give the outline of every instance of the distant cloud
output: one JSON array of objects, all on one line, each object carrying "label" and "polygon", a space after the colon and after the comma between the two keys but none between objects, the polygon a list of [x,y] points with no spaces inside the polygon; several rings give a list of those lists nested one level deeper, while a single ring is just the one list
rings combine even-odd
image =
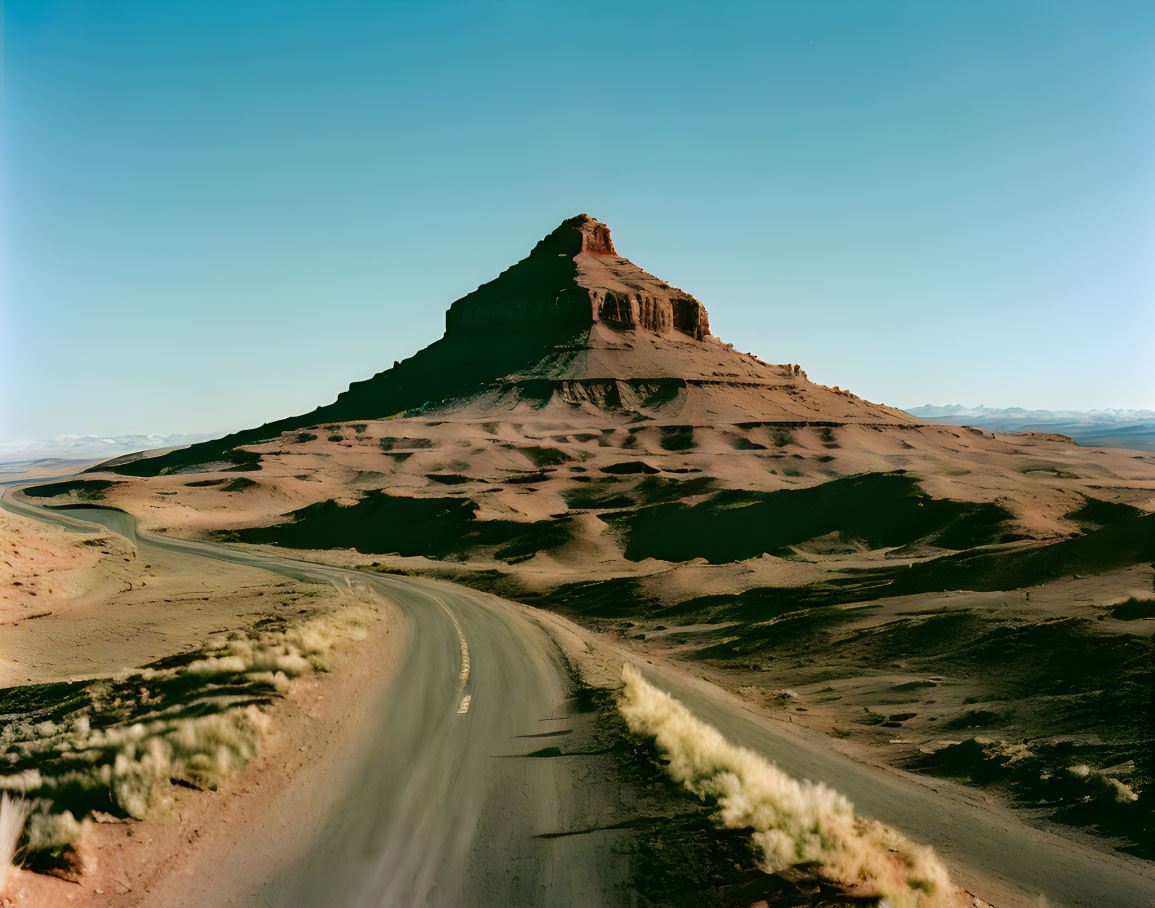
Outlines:
[{"label": "distant cloud", "polygon": [[904,408],[913,415],[930,423],[962,424],[1003,432],[1040,431],[1067,435],[1080,444],[1092,446],[1111,446],[1142,450],[1155,450],[1155,410],[1105,409],[1083,411],[1069,410],[1029,410],[1021,408],[988,408],[983,406],[943,405],[929,405]]},{"label": "distant cloud", "polygon": [[982,405],[970,406],[954,404],[937,406],[929,405],[904,408],[913,415],[930,419],[942,419],[950,417],[979,419],[992,421],[1002,419],[1039,424],[1052,422],[1109,425],[1155,420],[1155,410],[1117,409],[1102,409],[1082,411],[1074,410],[1029,410],[1021,408],[989,408]]},{"label": "distant cloud", "polygon": [[147,435],[132,434],[112,436],[80,435],[59,435],[55,439],[28,441],[0,442],[0,463],[11,463],[53,458],[64,459],[86,459],[109,458],[138,451],[187,445],[214,437],[201,434]]}]

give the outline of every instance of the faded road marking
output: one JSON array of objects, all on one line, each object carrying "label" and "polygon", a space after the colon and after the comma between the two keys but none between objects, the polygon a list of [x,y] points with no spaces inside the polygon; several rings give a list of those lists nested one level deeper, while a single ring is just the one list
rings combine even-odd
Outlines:
[{"label": "faded road marking", "polygon": [[459,681],[463,684],[469,679],[471,668],[469,646],[460,624],[450,608],[439,597],[435,599],[446,612],[453,623],[459,639],[460,655]]}]

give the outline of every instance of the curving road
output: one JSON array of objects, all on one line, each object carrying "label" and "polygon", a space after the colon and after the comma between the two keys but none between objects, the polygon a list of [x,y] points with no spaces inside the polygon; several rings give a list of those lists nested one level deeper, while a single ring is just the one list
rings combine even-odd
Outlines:
[{"label": "curving road", "polygon": [[[628,904],[627,867],[619,832],[554,836],[549,833],[588,829],[615,815],[617,782],[583,773],[580,759],[544,759],[527,756],[567,729],[568,673],[548,626],[566,622],[450,584],[359,572],[222,545],[137,533],[134,517],[104,508],[71,512],[130,537],[138,544],[260,567],[288,575],[364,582],[397,604],[412,626],[407,658],[364,735],[365,746],[338,809],[320,823],[324,831],[278,880],[255,882],[242,904],[301,906]],[[645,674],[733,740],[766,754],[792,775],[823,781],[849,796],[861,812],[895,826],[917,841],[936,846],[956,880],[995,904],[1094,906],[1155,905],[1155,864],[1104,853],[1080,838],[1031,828],[1009,810],[959,786],[865,764],[749,712],[737,699],[677,668],[650,665]],[[77,525],[74,516],[29,505],[7,493],[1,504],[13,512],[64,525]]]},{"label": "curving road", "polygon": [[205,542],[175,539],[137,531],[135,519],[123,512],[100,508],[45,510],[7,495],[2,504],[10,511],[65,526],[94,522],[130,538],[143,552],[157,548],[266,568],[286,576],[327,579],[342,585],[351,577],[375,589],[400,608],[410,626],[408,655],[365,733],[366,746],[334,815],[317,824],[322,830],[310,850],[293,861],[279,879],[258,882],[238,899],[237,905],[304,906],[495,905],[626,904],[628,863],[620,844],[624,833],[609,831],[591,835],[551,835],[595,826],[616,808],[617,782],[588,777],[579,759],[529,758],[569,729],[566,701],[571,695],[570,678],[555,641],[524,609],[445,584],[347,570]]}]

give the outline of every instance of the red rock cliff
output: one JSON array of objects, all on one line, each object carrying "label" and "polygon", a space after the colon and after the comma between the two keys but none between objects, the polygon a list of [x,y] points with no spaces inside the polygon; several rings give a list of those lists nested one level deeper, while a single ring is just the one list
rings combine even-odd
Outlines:
[{"label": "red rock cliff", "polygon": [[618,254],[606,225],[584,214],[568,219],[536,245],[529,256],[474,292],[454,303],[447,314],[447,336],[457,336],[467,333],[507,332],[518,333],[571,333],[601,321],[618,330],[642,330],[660,334],[677,332],[700,341],[710,332],[705,307],[693,297],[655,277]]}]

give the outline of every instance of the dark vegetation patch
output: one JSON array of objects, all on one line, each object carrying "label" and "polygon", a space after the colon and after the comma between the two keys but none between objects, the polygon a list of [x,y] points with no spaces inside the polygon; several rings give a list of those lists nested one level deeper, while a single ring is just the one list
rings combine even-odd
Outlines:
[{"label": "dark vegetation patch", "polygon": [[433,482],[446,485],[457,485],[467,483],[473,481],[469,476],[451,473],[428,473],[425,478]]},{"label": "dark vegetation patch", "polygon": [[540,468],[559,465],[572,461],[572,457],[559,449],[537,446],[531,446],[517,449],[528,458],[535,467]]},{"label": "dark vegetation patch", "polygon": [[828,427],[823,427],[820,433],[820,440],[823,446],[827,448],[837,448],[841,447],[834,435],[832,428]]},{"label": "dark vegetation patch", "polygon": [[1066,518],[1089,528],[1099,528],[1113,524],[1122,520],[1129,520],[1144,513],[1139,509],[1124,503],[1107,501],[1084,496],[1084,505],[1065,514]]},{"label": "dark vegetation patch", "polygon": [[502,481],[507,484],[527,484],[544,481],[550,479],[552,471],[548,470],[543,470],[534,472],[512,475],[504,478]]},{"label": "dark vegetation patch", "polygon": [[915,681],[904,682],[893,685],[888,690],[898,692],[912,691],[927,688],[932,688],[937,687],[937,683],[929,680],[913,680]]},{"label": "dark vegetation patch", "polygon": [[766,446],[752,441],[744,436],[740,436],[733,439],[731,443],[732,447],[736,450],[766,450]]},{"label": "dark vegetation patch", "polygon": [[1134,620],[1155,619],[1155,599],[1148,599],[1142,600],[1133,597],[1112,607],[1111,617],[1121,620]]},{"label": "dark vegetation patch", "polygon": [[663,449],[671,451],[680,451],[692,449],[695,445],[693,426],[661,426],[659,444]]},{"label": "dark vegetation patch", "polygon": [[237,492],[256,487],[258,483],[245,477],[237,477],[221,487],[221,491],[230,492]]},{"label": "dark vegetation patch", "polygon": [[185,483],[185,487],[209,487],[224,484],[227,480],[218,478],[219,479],[213,479],[199,480]]},{"label": "dark vegetation patch", "polygon": [[636,503],[633,498],[617,490],[612,483],[599,482],[564,490],[560,493],[568,508],[579,510],[588,509],[615,509],[631,507]]},{"label": "dark vegetation patch", "polygon": [[995,541],[1012,515],[999,505],[934,499],[922,492],[915,479],[905,474],[874,474],[837,479],[807,489],[764,492],[725,490],[694,506],[671,502],[646,508],[614,520],[626,537],[625,557],[637,561],[649,557],[670,561],[685,561],[702,556],[714,564],[742,560],[835,532],[874,548],[908,545],[919,541],[947,548],[963,548]]},{"label": "dark vegetation patch", "polygon": [[292,521],[274,526],[215,532],[213,537],[223,541],[269,543],[295,548],[352,548],[362,552],[379,554],[422,555],[434,558],[459,558],[478,548],[494,548],[494,556],[502,560],[520,560],[569,541],[574,530],[567,519],[532,522],[476,520],[477,503],[467,498],[414,498],[388,495],[375,489],[353,505],[343,506],[332,500],[316,503],[285,515]]},{"label": "dark vegetation patch", "polygon": [[526,604],[575,618],[588,625],[600,629],[620,629],[632,625],[634,620],[657,617],[665,612],[659,600],[645,592],[643,582],[645,578],[623,577],[603,580],[571,582],[543,591],[529,589],[515,577],[497,569],[438,575],[466,586]]},{"label": "dark vegetation patch", "polygon": [[476,522],[479,545],[499,545],[493,554],[499,560],[516,563],[530,559],[539,552],[558,548],[573,540],[573,523],[567,518],[528,523],[513,521],[480,521]]},{"label": "dark vegetation patch", "polygon": [[58,497],[75,493],[81,501],[93,501],[102,500],[105,496],[105,491],[110,488],[122,483],[108,480],[73,480],[71,481],[52,483],[23,489],[24,495],[34,498],[45,498]]},{"label": "dark vegetation patch", "polygon": [[638,483],[635,490],[639,495],[642,504],[649,505],[682,500],[688,497],[705,494],[714,490],[716,483],[712,477],[702,476],[686,480],[680,480],[648,475]]},{"label": "dark vegetation patch", "polygon": [[627,461],[606,466],[601,468],[601,472],[615,475],[642,474],[656,474],[661,471],[641,461]]},{"label": "dark vegetation patch", "polygon": [[317,440],[318,436],[315,434],[307,432],[301,432],[296,435],[293,440],[296,443],[306,443]]},{"label": "dark vegetation patch", "polygon": [[[230,472],[252,472],[261,470],[261,454],[241,449],[233,449],[227,452],[225,459],[232,465],[222,470]],[[156,475],[152,473],[145,473],[139,475]]]},{"label": "dark vegetation patch", "polygon": [[[350,482],[355,483],[381,483],[387,475],[379,471],[370,470],[355,470],[350,478]],[[308,475],[300,476],[293,478],[308,479]]]},{"label": "dark vegetation patch", "polygon": [[327,437],[328,441],[337,443],[344,441],[344,436],[337,434],[332,434]]},{"label": "dark vegetation patch", "polygon": [[773,444],[777,447],[785,447],[795,443],[790,429],[777,429],[773,431]]},{"label": "dark vegetation patch", "polygon": [[398,449],[429,449],[434,447],[434,443],[431,439],[425,438],[395,437],[385,436],[379,440],[379,444],[382,451],[389,452]]},{"label": "dark vegetation patch", "polygon": [[644,591],[642,578],[627,577],[595,581],[567,583],[547,591],[538,593],[523,593],[517,598],[530,604],[566,615],[586,619],[601,619],[621,621],[646,616],[654,616],[662,612],[659,600]]}]

